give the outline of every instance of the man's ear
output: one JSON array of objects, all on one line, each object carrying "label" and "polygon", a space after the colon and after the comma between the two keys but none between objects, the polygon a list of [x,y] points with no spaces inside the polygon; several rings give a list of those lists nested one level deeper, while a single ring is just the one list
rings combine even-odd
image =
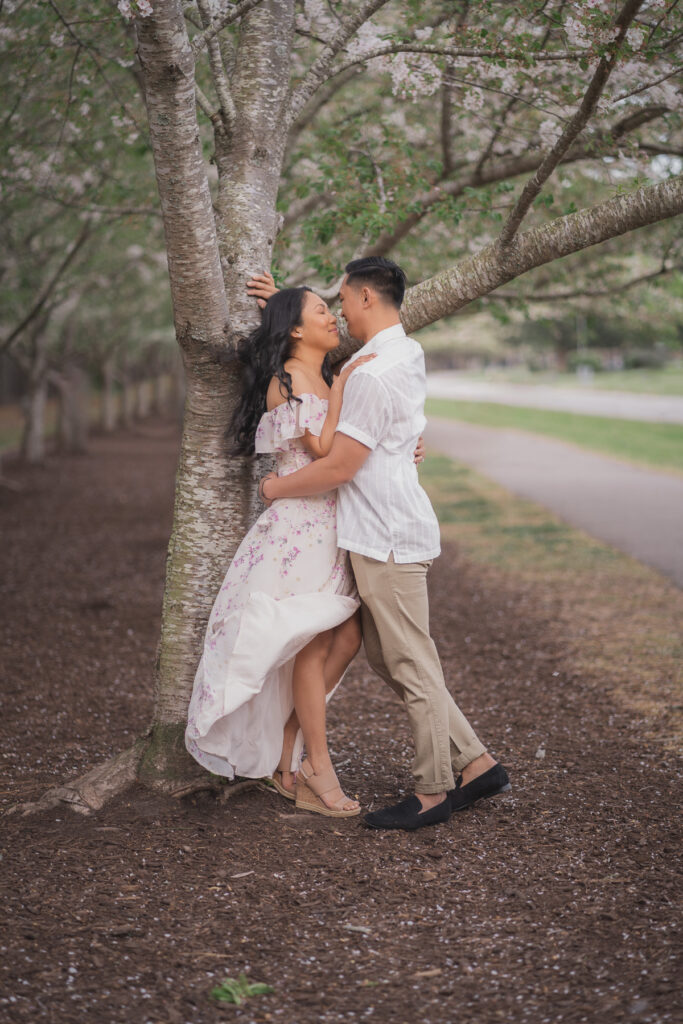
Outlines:
[{"label": "man's ear", "polygon": [[367,286],[362,286],[360,295],[362,304],[365,308],[370,305],[372,300],[372,296],[370,290]]}]

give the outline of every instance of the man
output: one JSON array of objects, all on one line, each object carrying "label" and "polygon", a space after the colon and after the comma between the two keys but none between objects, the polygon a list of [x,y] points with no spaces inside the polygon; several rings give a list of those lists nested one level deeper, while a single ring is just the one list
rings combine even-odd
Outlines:
[{"label": "man", "polygon": [[[376,357],[357,368],[346,384],[339,422],[330,454],[283,478],[271,474],[261,482],[261,495],[267,503],[284,497],[303,497],[338,489],[337,510],[338,546],[349,551],[360,597],[365,650],[370,664],[398,695],[408,712],[415,744],[415,795],[396,805],[365,815],[365,822],[375,828],[414,829],[448,820],[452,810],[462,810],[478,800],[510,788],[506,770],[490,756],[447,691],[438,655],[429,631],[427,570],[440,551],[439,525],[428,498],[419,483],[412,453],[424,426],[425,370],[422,347],[406,335],[398,315],[405,291],[405,274],[395,263],[377,256],[349,262],[340,292],[342,312],[351,335],[365,344],[351,359],[374,353]],[[261,278],[251,281],[252,294],[266,295],[258,289]],[[460,773],[455,783],[452,769]]]}]

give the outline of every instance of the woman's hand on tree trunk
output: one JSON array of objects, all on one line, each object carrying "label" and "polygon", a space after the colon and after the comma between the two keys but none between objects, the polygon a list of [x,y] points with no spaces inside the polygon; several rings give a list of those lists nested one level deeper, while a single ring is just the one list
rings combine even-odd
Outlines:
[{"label": "woman's hand on tree trunk", "polygon": [[246,286],[248,295],[255,297],[260,308],[264,308],[268,299],[279,291],[275,284],[273,276],[269,272],[259,275],[254,275],[248,281]]}]

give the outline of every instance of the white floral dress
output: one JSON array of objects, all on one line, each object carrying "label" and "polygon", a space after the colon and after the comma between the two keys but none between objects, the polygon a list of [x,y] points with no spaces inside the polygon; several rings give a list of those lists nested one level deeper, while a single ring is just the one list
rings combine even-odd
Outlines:
[{"label": "white floral dress", "polygon": [[[360,605],[347,552],[337,548],[335,491],[314,497],[276,500],[259,518],[242,541],[214,603],[206,631],[203,653],[196,673],[185,735],[187,749],[198,762],[214,773],[232,778],[236,775],[253,778],[271,775],[280,761],[284,725],[293,708],[292,673],[296,654],[319,633],[342,624]],[[254,442],[257,453],[275,452],[278,476],[290,474],[314,460],[301,441],[306,429],[319,437],[327,412],[327,401],[312,394],[303,394],[301,403],[283,403],[261,417]],[[296,769],[303,742],[299,732],[291,767]]]}]

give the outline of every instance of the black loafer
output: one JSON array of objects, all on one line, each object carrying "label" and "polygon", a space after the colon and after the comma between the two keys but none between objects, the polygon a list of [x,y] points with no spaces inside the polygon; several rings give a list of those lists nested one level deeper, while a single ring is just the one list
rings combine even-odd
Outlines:
[{"label": "black loafer", "polygon": [[449,791],[449,798],[452,811],[461,811],[471,806],[480,799],[488,798],[511,789],[511,785],[506,771],[501,764],[496,764],[490,769],[467,784],[462,786],[462,774],[457,778],[455,789]]},{"label": "black loafer", "polygon": [[420,800],[414,795],[397,804],[365,815],[364,822],[370,827],[378,829],[393,829],[414,830],[427,826],[447,821],[451,813],[451,803],[448,795],[442,802],[427,810],[422,811]]}]

